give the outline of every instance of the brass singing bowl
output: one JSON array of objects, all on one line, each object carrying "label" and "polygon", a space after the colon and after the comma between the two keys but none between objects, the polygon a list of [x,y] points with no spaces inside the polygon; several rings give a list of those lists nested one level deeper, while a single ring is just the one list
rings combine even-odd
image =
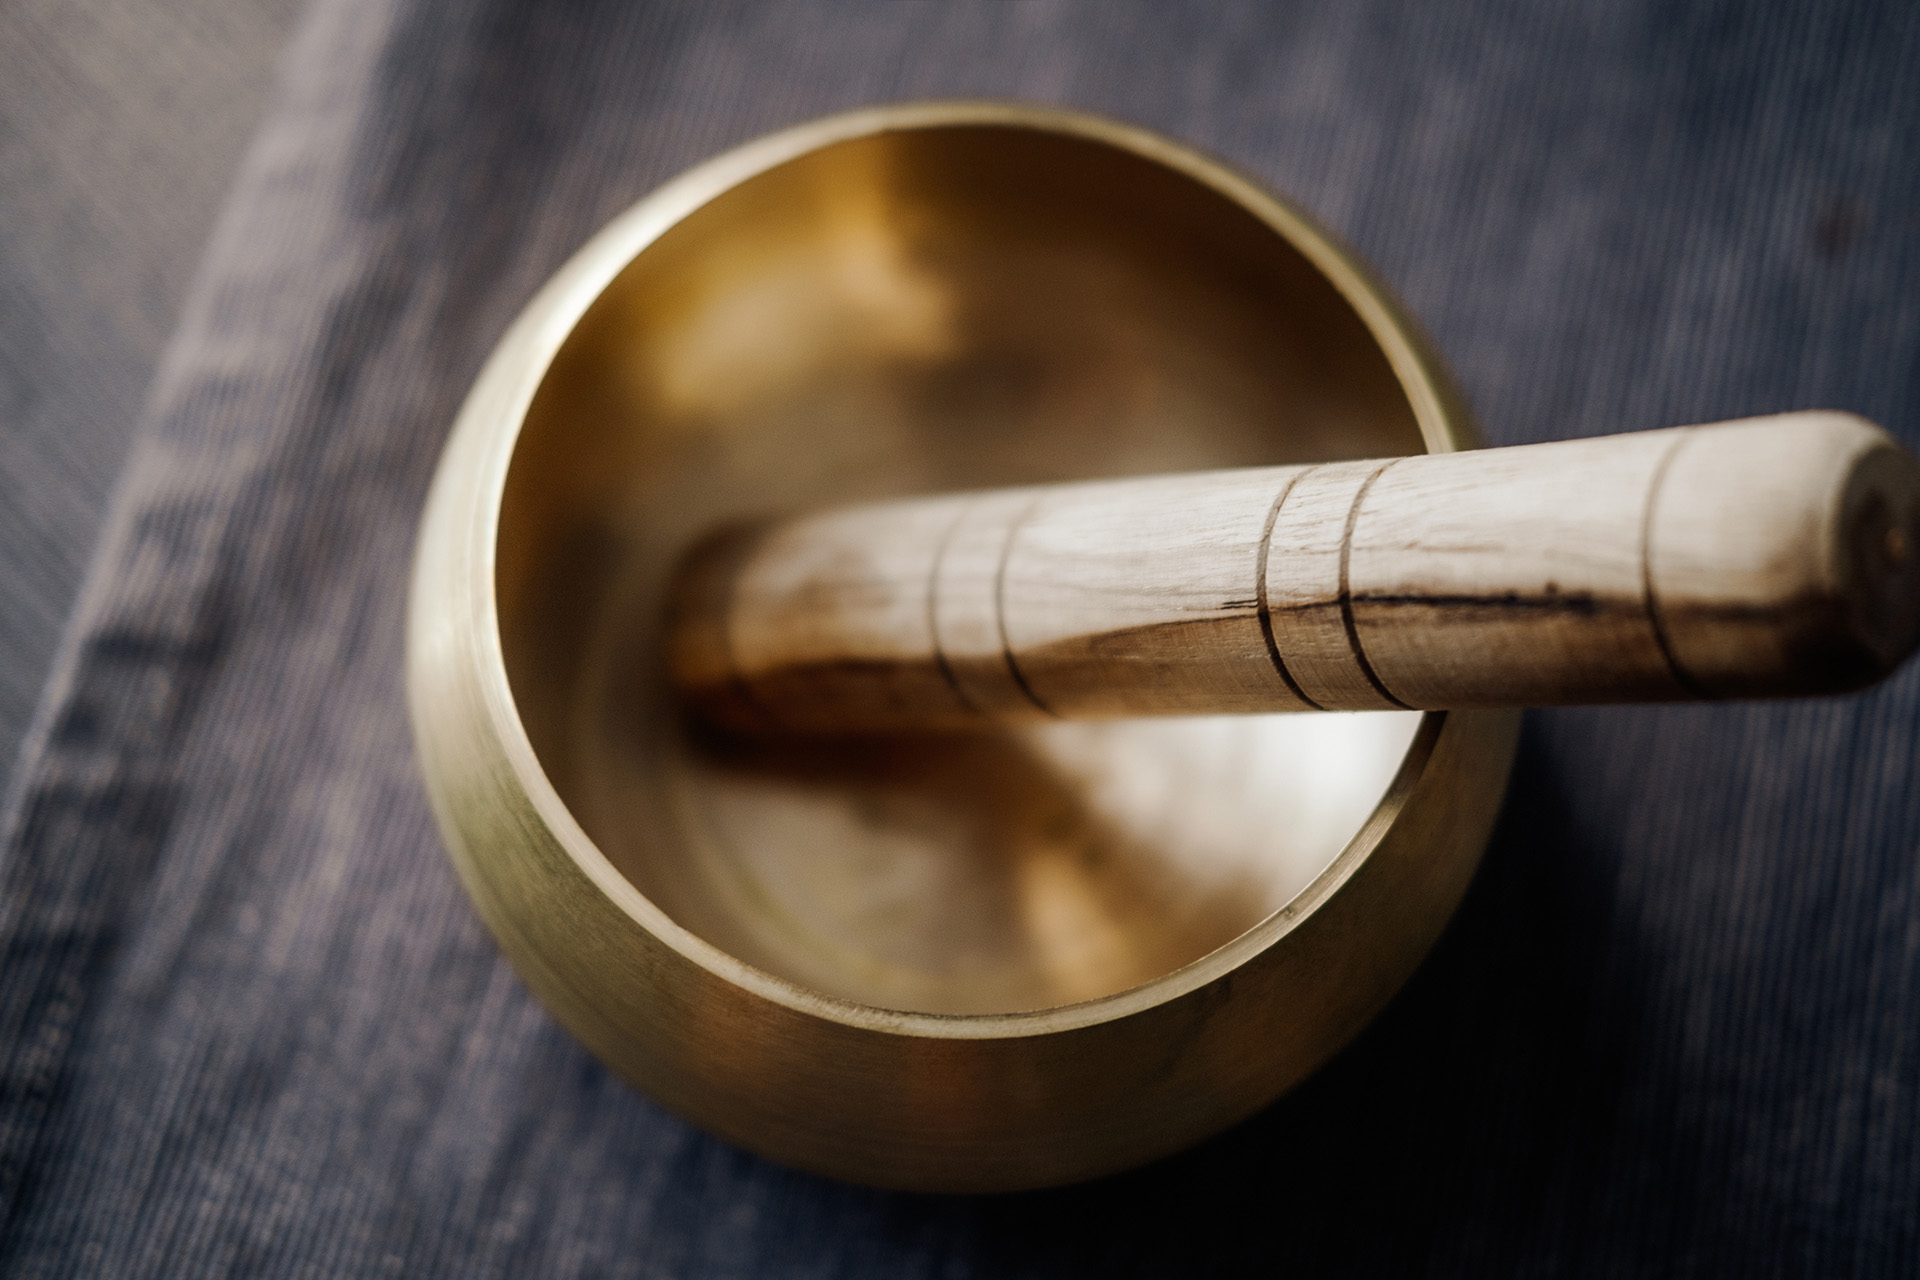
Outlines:
[{"label": "brass singing bowl", "polygon": [[1006,1190],[1082,1180],[1169,1154],[1258,1110],[1337,1052],[1396,992],[1439,935],[1473,874],[1507,781],[1518,716],[1504,711],[1079,723],[979,736],[748,748],[705,739],[676,712],[659,655],[662,594],[677,559],[699,536],[728,521],[871,497],[1076,478],[1463,449],[1474,432],[1437,359],[1381,285],[1304,214],[1211,159],[1143,130],[1084,115],[1013,104],[883,106],[806,124],[740,147],[674,180],[619,217],[564,266],[505,334],[459,415],[426,506],[410,600],[407,684],[422,771],[446,845],[475,904],[530,989],[603,1061],[664,1106],[728,1140],[787,1164],[864,1184],[939,1191]]}]

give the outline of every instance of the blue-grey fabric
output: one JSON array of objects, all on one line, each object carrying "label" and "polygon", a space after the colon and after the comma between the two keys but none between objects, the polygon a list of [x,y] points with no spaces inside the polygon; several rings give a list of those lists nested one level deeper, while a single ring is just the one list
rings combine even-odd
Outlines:
[{"label": "blue-grey fabric", "polygon": [[494,339],[540,281],[603,220],[684,165],[769,128],[856,103],[928,95],[1009,95],[1100,109],[1201,143],[1300,199],[1358,244],[1434,330],[1498,444],[1824,405],[1860,410],[1920,444],[1920,12],[1911,5],[1407,3],[692,3],[320,0],[306,18],[162,367],[96,563],[7,803],[0,895],[0,1265],[13,1276],[272,1276],[1911,1275],[1920,1267],[1920,667],[1861,697],[1787,705],[1567,711],[1530,715],[1510,799],[1479,879],[1439,949],[1376,1026],[1311,1082],[1238,1130],[1151,1168],[1066,1191],[977,1199],[880,1194],[784,1171],[687,1128],[609,1076],[529,999],[465,903],[428,822],[401,709],[400,635],[408,556],[425,484],[454,410]]},{"label": "blue-grey fabric", "polygon": [[258,116],[298,0],[8,0],[0,6],[0,790],[4,790],[100,529],[107,496],[127,451],[142,398],[192,278],[196,261]]}]

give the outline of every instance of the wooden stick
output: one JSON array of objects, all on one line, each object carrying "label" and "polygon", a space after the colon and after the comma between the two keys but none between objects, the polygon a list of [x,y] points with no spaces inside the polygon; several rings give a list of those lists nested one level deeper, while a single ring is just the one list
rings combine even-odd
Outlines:
[{"label": "wooden stick", "polygon": [[1876,426],[1847,413],[1806,412],[1736,422],[1487,451],[1107,481],[887,502],[814,514],[707,543],[683,572],[669,624],[669,652],[681,690],[699,713],[735,730],[837,733],[932,729],[1047,718],[1624,702],[1831,693],[1859,688],[1891,672],[1920,640],[1920,464]]}]

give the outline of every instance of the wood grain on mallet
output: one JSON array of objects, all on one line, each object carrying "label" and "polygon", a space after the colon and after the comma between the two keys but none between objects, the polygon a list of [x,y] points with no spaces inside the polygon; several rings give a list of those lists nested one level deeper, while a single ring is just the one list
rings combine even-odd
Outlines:
[{"label": "wood grain on mallet", "polygon": [[1031,719],[1285,711],[1549,705],[1846,692],[1889,674],[1920,641],[1920,464],[1880,429],[1848,413],[1808,413],[1471,453],[1174,475],[914,499],[828,511],[718,537],[689,558],[667,627],[675,680],[696,712],[737,731],[831,733],[957,728]]}]

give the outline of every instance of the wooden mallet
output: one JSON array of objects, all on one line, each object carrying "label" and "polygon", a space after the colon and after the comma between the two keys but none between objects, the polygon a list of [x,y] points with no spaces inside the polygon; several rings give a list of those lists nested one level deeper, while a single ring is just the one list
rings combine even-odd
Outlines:
[{"label": "wooden mallet", "polygon": [[1446,709],[1827,694],[1860,688],[1892,672],[1920,641],[1920,463],[1877,426],[1848,413],[1802,412],[1741,421],[1493,450],[1064,484],[849,506],[717,536],[689,558],[674,596],[668,647],[677,683],[696,713],[740,733],[861,733],[966,728],[1020,720],[1316,710]]}]

